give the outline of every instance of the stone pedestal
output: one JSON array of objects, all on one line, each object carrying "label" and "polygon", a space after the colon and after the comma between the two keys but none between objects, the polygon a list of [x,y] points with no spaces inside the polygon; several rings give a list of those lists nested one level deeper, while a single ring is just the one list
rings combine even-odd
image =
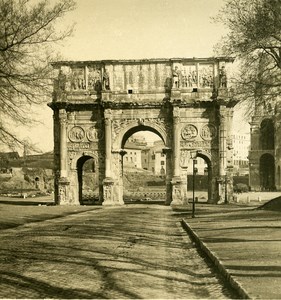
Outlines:
[{"label": "stone pedestal", "polygon": [[122,205],[124,204],[123,199],[121,202],[119,197],[118,194],[119,187],[114,185],[114,179],[112,178],[105,178],[103,181],[103,201],[102,205],[107,206],[109,206],[114,205],[114,206],[118,205]]},{"label": "stone pedestal", "polygon": [[69,205],[69,185],[70,183],[68,179],[64,177],[60,177],[58,181],[58,205]]},{"label": "stone pedestal", "polygon": [[186,197],[186,191],[185,193],[186,186],[185,182],[182,181],[180,177],[173,177],[172,182],[171,180],[172,190],[172,201],[171,205],[184,205],[188,204]]}]

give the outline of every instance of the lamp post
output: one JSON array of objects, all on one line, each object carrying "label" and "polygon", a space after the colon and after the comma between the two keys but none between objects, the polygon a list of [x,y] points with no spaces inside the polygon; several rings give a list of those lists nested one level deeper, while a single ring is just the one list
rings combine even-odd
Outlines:
[{"label": "lamp post", "polygon": [[192,151],[190,152],[191,156],[191,157],[193,161],[193,190],[192,207],[192,218],[195,218],[195,177],[197,170],[197,168],[195,167],[197,163],[196,157],[197,159],[197,151]]}]

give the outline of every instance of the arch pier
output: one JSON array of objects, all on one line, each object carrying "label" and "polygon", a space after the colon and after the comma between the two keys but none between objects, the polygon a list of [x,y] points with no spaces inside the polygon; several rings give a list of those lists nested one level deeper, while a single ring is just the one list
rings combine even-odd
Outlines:
[{"label": "arch pier", "polygon": [[123,167],[124,145],[130,135],[139,131],[150,131],[156,133],[164,143],[163,152],[166,156],[166,205],[187,205],[187,171],[192,151],[197,151],[198,155],[206,161],[208,168],[208,203],[231,201],[233,195],[232,180],[233,163],[232,148],[232,126],[233,108],[236,103],[230,96],[227,87],[227,71],[232,62],[230,58],[219,58],[196,58],[98,61],[72,62],[53,62],[54,71],[58,73],[54,83],[53,101],[48,105],[53,109],[54,131],[55,191],[55,203],[62,205],[77,205],[81,204],[82,176],[82,166],[89,158],[93,158],[98,185],[98,202],[104,205],[123,205]]}]

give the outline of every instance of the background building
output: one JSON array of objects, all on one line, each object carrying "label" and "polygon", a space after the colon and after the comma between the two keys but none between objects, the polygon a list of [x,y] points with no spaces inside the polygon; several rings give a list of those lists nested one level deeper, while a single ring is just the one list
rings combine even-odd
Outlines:
[{"label": "background building", "polygon": [[250,135],[248,134],[234,134],[233,137],[233,159],[234,175],[244,175],[249,174],[249,160],[250,140]]},{"label": "background building", "polygon": [[261,191],[265,191],[281,190],[281,176],[280,172],[281,160],[281,141],[280,136],[281,132],[280,123],[280,114],[281,108],[277,102],[261,106],[256,105],[255,111],[250,124],[251,128],[251,145],[249,153],[249,183],[251,190]]}]

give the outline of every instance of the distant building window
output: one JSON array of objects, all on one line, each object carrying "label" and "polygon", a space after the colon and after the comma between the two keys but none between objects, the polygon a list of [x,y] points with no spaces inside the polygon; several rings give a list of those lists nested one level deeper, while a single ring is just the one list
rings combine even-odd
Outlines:
[{"label": "distant building window", "polygon": [[163,161],[161,161],[161,166],[165,165],[165,162]]},{"label": "distant building window", "polygon": [[164,157],[166,155],[163,153],[161,153],[161,157]]},{"label": "distant building window", "polygon": [[152,155],[152,160],[155,160],[155,154]]}]

